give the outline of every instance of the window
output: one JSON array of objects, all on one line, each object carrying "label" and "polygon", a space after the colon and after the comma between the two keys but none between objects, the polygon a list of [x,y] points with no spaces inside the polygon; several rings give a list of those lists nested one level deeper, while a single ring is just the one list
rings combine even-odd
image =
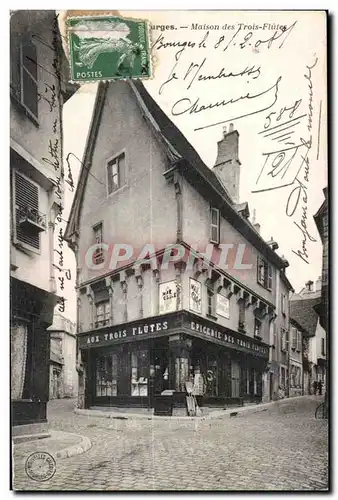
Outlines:
[{"label": "window", "polygon": [[148,396],[148,373],[149,369],[148,354],[148,350],[134,350],[131,354],[131,396]]},{"label": "window", "polygon": [[288,332],[286,329],[282,328],[281,329],[281,350],[285,352],[288,350]]},{"label": "window", "polygon": [[257,262],[257,282],[266,288],[270,290],[272,289],[272,267],[266,260],[259,256],[258,255]]},{"label": "window", "polygon": [[302,336],[301,332],[297,330],[297,342],[296,349],[299,353],[301,351],[302,337]]},{"label": "window", "polygon": [[261,321],[259,319],[255,318],[254,323],[254,336],[256,337],[260,337],[261,339]]},{"label": "window", "polygon": [[280,380],[280,385],[282,389],[285,389],[286,387],[286,372],[284,367],[281,367]]},{"label": "window", "polygon": [[210,316],[215,316],[215,293],[211,285],[207,285],[207,314]]},{"label": "window", "polygon": [[210,241],[215,244],[219,244],[220,223],[220,218],[219,211],[217,208],[211,207],[210,213],[211,219],[211,230]]},{"label": "window", "polygon": [[126,178],[126,174],[125,170],[126,166],[125,161],[125,154],[123,153],[112,160],[108,162],[107,170],[108,182],[108,194],[110,194],[117,190],[125,184]]},{"label": "window", "polygon": [[39,189],[37,185],[18,173],[19,172],[15,172],[14,182],[15,190],[15,194],[14,198],[15,204],[15,215],[16,237],[17,241],[24,243],[38,250],[40,249],[40,241],[39,228],[46,228],[46,223],[45,216],[39,213]]},{"label": "window", "polygon": [[321,340],[321,355],[324,356],[325,356],[325,340],[323,337]]},{"label": "window", "polygon": [[285,294],[281,294],[281,311],[283,315],[286,315],[286,300],[287,298]]},{"label": "window", "polygon": [[97,265],[98,264],[102,263],[104,261],[103,250],[101,244],[102,244],[103,236],[102,223],[95,225],[93,229],[94,232],[95,244],[100,245],[100,247],[97,247],[93,254],[93,263]]},{"label": "window", "polygon": [[101,356],[96,359],[96,396],[117,396],[117,383],[118,361],[116,354],[113,354],[105,356]]},{"label": "window", "polygon": [[298,333],[296,328],[295,327],[291,327],[291,347],[293,350],[297,349],[298,336],[297,333]]},{"label": "window", "polygon": [[21,44],[20,49],[20,101],[28,113],[36,119],[38,118],[38,93],[37,70],[37,54],[35,45],[30,41]]},{"label": "window", "polygon": [[245,331],[245,301],[242,299],[240,299],[238,303],[239,309],[239,330],[243,332]]},{"label": "window", "polygon": [[109,301],[103,301],[105,302],[100,302],[96,303],[96,317],[95,326],[96,328],[109,325],[110,315],[110,305]]}]

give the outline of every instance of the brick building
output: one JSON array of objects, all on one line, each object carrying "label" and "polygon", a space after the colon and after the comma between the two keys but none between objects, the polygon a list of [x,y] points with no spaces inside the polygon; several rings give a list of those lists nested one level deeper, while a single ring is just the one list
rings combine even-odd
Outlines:
[{"label": "brick building", "polygon": [[271,340],[275,335],[280,346],[280,327],[282,321],[288,331],[288,314],[276,325],[276,305],[285,293],[285,311],[288,311],[288,292],[291,286],[285,275],[286,261],[275,252],[278,247],[273,240],[266,243],[259,233],[259,225],[251,223],[248,203],[239,203],[239,182],[241,166],[239,158],[239,133],[231,126],[218,143],[218,152],[214,169],[209,169],[181,133],[150,96],[140,81],[99,84],[99,86],[81,171],[65,237],[77,258],[79,405],[84,407],[127,405],[152,406],[163,390],[174,390],[176,395],[185,393],[185,382],[202,374],[205,405],[271,399],[279,381],[279,368],[270,375],[272,354]]}]

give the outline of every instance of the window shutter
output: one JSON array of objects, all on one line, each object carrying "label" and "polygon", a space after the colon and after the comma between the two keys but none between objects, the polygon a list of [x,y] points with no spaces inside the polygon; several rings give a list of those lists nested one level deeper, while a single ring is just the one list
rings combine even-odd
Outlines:
[{"label": "window shutter", "polygon": [[268,266],[268,276],[267,287],[268,289],[272,289],[272,267],[269,263]]},{"label": "window shutter", "polygon": [[38,95],[37,72],[37,53],[35,45],[29,41],[21,44],[21,102],[36,119],[38,116]]},{"label": "window shutter", "polygon": [[26,210],[35,210],[39,211],[39,196],[38,187],[27,179],[19,174],[18,172],[15,172],[15,207],[16,229],[16,236],[17,240],[38,249],[40,248],[40,237],[39,233],[34,233],[27,230],[20,226],[20,214]]},{"label": "window shutter", "polygon": [[217,208],[211,207],[210,210],[210,219],[211,217],[210,224],[210,238],[211,242],[218,244],[219,242],[219,228],[220,222],[219,215],[219,211]]}]

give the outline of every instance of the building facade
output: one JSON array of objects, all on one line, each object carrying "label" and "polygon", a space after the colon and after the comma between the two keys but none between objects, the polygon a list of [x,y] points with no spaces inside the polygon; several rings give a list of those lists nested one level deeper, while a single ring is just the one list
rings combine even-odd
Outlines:
[{"label": "building facade", "polygon": [[11,68],[10,94],[11,98],[10,139],[11,222],[10,279],[11,307],[11,393],[12,422],[14,426],[32,424],[29,433],[33,432],[34,424],[46,423],[46,405],[49,394],[49,335],[47,329],[52,323],[54,308],[57,302],[53,244],[56,219],[62,206],[64,186],[62,159],[62,104],[72,94],[65,83],[69,77],[64,78],[65,57],[62,48],[55,11],[16,11],[11,14],[10,36]]},{"label": "building facade", "polygon": [[258,224],[250,223],[248,203],[239,203],[239,182],[240,170],[238,133],[231,125],[219,142],[217,160],[213,169],[208,168],[185,138],[152,99],[140,81],[100,84],[77,189],[65,237],[75,252],[77,261],[79,375],[79,406],[152,405],[162,391],[171,390],[184,395],[186,381],[199,378],[203,381],[198,393],[207,405],[270,399],[269,363],[271,334],[276,316],[276,280],[289,264],[276,253],[276,246],[260,237]]},{"label": "building facade", "polygon": [[290,332],[289,353],[289,397],[298,396],[304,395],[304,384],[303,361],[303,334],[304,330],[294,319],[290,318]]},{"label": "building facade", "polygon": [[[322,262],[322,275],[321,298],[321,303],[317,309],[320,319],[320,324],[326,332],[325,340],[326,346],[326,364],[327,372],[329,369],[330,335],[329,334],[329,273],[328,269],[329,265],[329,226],[328,203],[328,190],[327,187],[323,189],[325,200],[314,217],[322,242],[323,247]],[[330,377],[327,375],[326,379],[325,393],[328,397],[329,389],[328,385]]]},{"label": "building facade", "polygon": [[293,295],[290,302],[291,314],[292,319],[303,329],[303,348],[304,352],[303,359],[304,385],[304,394],[313,394],[314,390],[314,383],[321,383],[322,389],[325,387],[327,377],[326,372],[326,357],[327,353],[326,338],[326,332],[320,323],[320,319],[317,312],[318,307],[321,303],[321,276],[316,282],[308,281],[303,289],[297,294]]},{"label": "building facade", "polygon": [[76,325],[59,313],[54,313],[53,323],[48,329],[50,336],[50,374],[49,399],[72,398],[77,397],[78,379],[76,368]]}]

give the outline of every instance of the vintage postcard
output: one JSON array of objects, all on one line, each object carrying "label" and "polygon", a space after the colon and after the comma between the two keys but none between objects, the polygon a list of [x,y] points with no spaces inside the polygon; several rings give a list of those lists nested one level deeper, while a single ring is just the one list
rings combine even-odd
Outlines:
[{"label": "vintage postcard", "polygon": [[328,423],[330,414],[328,232],[327,11],[93,11],[15,10],[10,15],[10,170],[11,216],[10,292],[11,310],[10,341],[11,385],[12,489],[19,491],[329,491]]}]

